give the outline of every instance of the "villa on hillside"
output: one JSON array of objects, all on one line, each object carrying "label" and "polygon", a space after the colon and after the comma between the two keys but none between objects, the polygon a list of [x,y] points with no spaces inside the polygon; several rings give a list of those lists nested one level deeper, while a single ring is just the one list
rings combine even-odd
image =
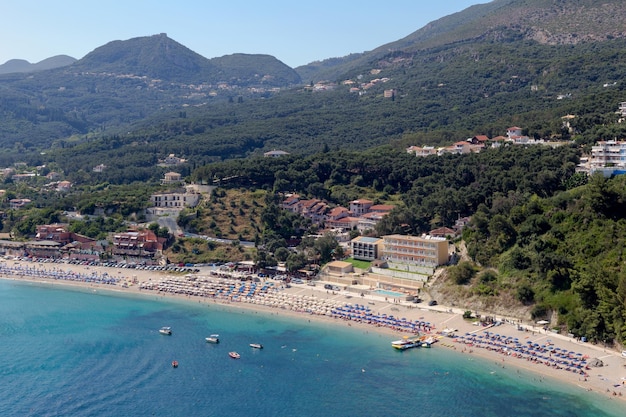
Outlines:
[{"label": "villa on hillside", "polygon": [[180,173],[173,172],[169,172],[164,174],[164,177],[161,181],[162,184],[177,184],[182,182],[182,177]]},{"label": "villa on hillside", "polygon": [[355,216],[359,216],[368,212],[370,208],[373,204],[373,201],[368,200],[364,199],[358,199],[350,202],[349,205],[349,211]]},{"label": "villa on hillside", "polygon": [[159,161],[160,164],[167,165],[178,165],[187,162],[185,158],[176,157],[175,154],[170,154],[162,160]]},{"label": "villa on hillside", "polygon": [[431,230],[429,233],[430,236],[444,238],[453,238],[457,237],[457,230],[446,227],[441,227]]},{"label": "villa on hillside", "polygon": [[31,201],[30,199],[21,198],[19,199],[13,199],[9,200],[9,205],[11,209],[18,209],[22,208],[28,204],[32,202]]},{"label": "villa on hillside", "polygon": [[284,156],[289,155],[289,153],[285,151],[279,150],[273,150],[264,153],[264,157],[277,158]]},{"label": "villa on hillside", "polygon": [[424,157],[432,155],[437,155],[438,153],[438,149],[436,149],[432,146],[425,146],[421,147],[417,146],[411,146],[407,148],[406,147],[406,152],[409,153],[414,154],[418,157]]},{"label": "villa on hillside", "polygon": [[199,203],[201,195],[195,192],[186,192],[188,191],[179,192],[171,191],[173,192],[156,193],[151,195],[150,200],[153,206],[146,209],[146,215],[164,216],[168,215],[173,216],[178,216],[183,209],[196,207]]}]

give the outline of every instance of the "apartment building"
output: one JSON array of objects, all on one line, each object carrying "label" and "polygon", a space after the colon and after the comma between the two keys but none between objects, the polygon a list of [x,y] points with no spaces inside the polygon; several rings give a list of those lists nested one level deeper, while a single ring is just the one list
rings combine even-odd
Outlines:
[{"label": "apartment building", "polygon": [[434,237],[428,235],[416,236],[399,235],[391,235],[383,236],[383,259],[394,263],[415,265],[420,266],[434,267],[448,263],[448,242],[446,238]]},{"label": "apartment building", "polygon": [[596,145],[592,146],[591,157],[589,161],[589,166],[590,174],[597,172],[601,172],[608,177],[617,174],[623,174],[626,170],[626,142],[610,140],[611,141],[598,141]]},{"label": "apartment building", "polygon": [[194,193],[182,193],[172,192],[170,193],[160,193],[151,195],[151,201],[154,207],[165,208],[165,207],[170,208],[172,207],[181,209],[187,207],[195,207],[198,203],[200,198],[200,194]]},{"label": "apartment building", "polygon": [[382,253],[383,243],[383,239],[371,237],[360,236],[351,240],[350,244],[353,258],[358,260],[371,261],[379,258]]}]

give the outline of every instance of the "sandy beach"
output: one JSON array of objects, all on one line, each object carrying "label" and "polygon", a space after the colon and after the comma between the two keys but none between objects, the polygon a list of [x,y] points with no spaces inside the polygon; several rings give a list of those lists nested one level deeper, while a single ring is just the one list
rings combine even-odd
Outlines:
[{"label": "sandy beach", "polygon": [[[288,315],[309,320],[319,320],[339,326],[351,326],[388,335],[390,341],[412,333],[415,329],[438,336],[439,340],[433,347],[453,350],[460,355],[475,355],[491,361],[497,366],[514,372],[524,369],[534,373],[541,379],[555,379],[615,400],[626,400],[626,359],[617,351],[551,332],[513,318],[498,318],[502,325],[490,327],[478,326],[463,318],[463,310],[439,305],[430,307],[373,295],[360,295],[343,291],[331,291],[323,288],[323,282],[317,282],[315,286],[294,284],[288,289],[282,283],[269,280],[257,283],[252,290],[247,282],[246,293],[232,292],[233,288],[243,288],[239,281],[220,278],[211,275],[209,269],[201,269],[200,273],[191,276],[168,274],[164,272],[50,263],[44,264],[25,262],[4,261],[0,265],[0,279],[30,281],[50,285],[68,285],[99,290],[126,292],[151,296],[180,298],[210,304],[218,303],[234,307]],[[451,331],[455,337],[443,336],[444,330]],[[603,366],[593,366],[594,362],[601,362]]]}]

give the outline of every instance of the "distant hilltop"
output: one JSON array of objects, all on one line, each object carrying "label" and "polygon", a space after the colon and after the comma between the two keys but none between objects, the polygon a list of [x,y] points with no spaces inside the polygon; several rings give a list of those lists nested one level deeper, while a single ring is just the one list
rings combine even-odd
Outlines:
[{"label": "distant hilltop", "polygon": [[34,64],[22,59],[12,59],[1,65],[0,66],[0,74],[33,72],[52,69],[71,65],[78,60],[74,58],[66,55],[56,55],[58,56],[51,57]]}]

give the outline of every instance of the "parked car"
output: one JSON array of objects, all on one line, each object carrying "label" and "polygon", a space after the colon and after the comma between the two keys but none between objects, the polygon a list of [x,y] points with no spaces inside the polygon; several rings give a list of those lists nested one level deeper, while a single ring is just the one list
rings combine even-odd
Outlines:
[{"label": "parked car", "polygon": [[428,302],[428,305],[431,306],[435,306],[437,305],[437,301],[436,300],[432,300]]}]

